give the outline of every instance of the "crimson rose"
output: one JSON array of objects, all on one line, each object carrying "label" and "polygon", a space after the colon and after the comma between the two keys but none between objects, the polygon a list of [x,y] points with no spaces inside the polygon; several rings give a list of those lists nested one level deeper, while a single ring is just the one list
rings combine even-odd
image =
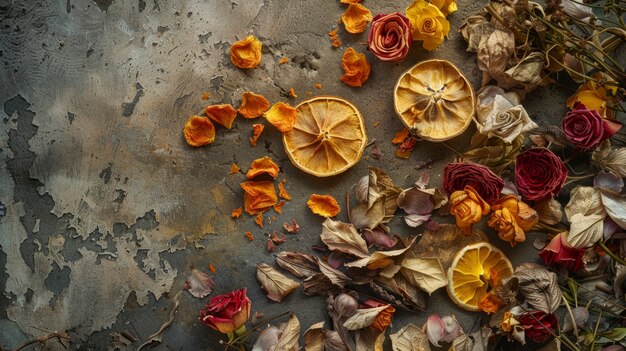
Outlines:
[{"label": "crimson rose", "polygon": [[412,42],[411,25],[408,18],[404,14],[398,13],[388,14],[378,14],[373,19],[368,37],[368,49],[382,61],[402,61],[407,55]]},{"label": "crimson rose", "polygon": [[559,157],[546,148],[540,148],[539,147],[529,149],[519,154],[516,159],[515,178],[515,183],[518,190],[524,199],[529,200],[540,200],[549,196],[558,194],[567,177],[567,169]]},{"label": "crimson rose", "polygon": [[489,204],[494,203],[499,197],[504,185],[504,181],[487,167],[478,164],[470,163],[451,163],[444,168],[443,185],[444,190],[449,194],[459,190],[463,190],[468,185],[472,187],[480,196],[484,200]]},{"label": "crimson rose", "polygon": [[210,301],[205,310],[200,310],[200,320],[205,324],[213,329],[225,334],[230,334],[242,328],[245,332],[245,324],[249,318],[250,312],[251,302],[246,295],[246,288],[214,297]]},{"label": "crimson rose", "polygon": [[554,335],[554,327],[558,325],[557,319],[554,314],[547,314],[541,311],[532,311],[521,315],[519,319],[520,325],[524,328],[526,337],[537,343],[542,343],[548,340],[550,337]]},{"label": "crimson rose", "polygon": [[584,249],[575,248],[568,245],[566,238],[565,233],[560,233],[554,237],[551,241],[539,254],[548,266],[556,265],[577,273],[582,265],[582,259],[585,253]]},{"label": "crimson rose", "polygon": [[581,149],[586,150],[593,149],[603,141],[615,134],[621,129],[622,125],[618,122],[602,118],[602,116],[595,110],[589,110],[581,103],[576,103],[572,111],[568,112],[562,122],[562,128],[565,136],[571,144]]}]

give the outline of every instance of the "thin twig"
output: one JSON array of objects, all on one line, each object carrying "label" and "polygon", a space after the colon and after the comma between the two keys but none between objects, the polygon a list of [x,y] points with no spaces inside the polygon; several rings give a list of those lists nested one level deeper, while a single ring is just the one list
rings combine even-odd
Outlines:
[{"label": "thin twig", "polygon": [[181,292],[179,292],[174,296],[175,303],[170,312],[168,320],[153,334],[148,337],[148,340],[138,347],[137,351],[141,351],[143,348],[148,346],[155,342],[158,343],[162,342],[162,335],[165,330],[172,324],[174,320],[175,314],[180,303],[178,298]]},{"label": "thin twig", "polygon": [[13,351],[18,351],[24,349],[29,346],[34,344],[39,343],[41,348],[51,339],[56,339],[62,343],[61,340],[65,340],[70,341],[69,333],[65,332],[55,332],[49,334],[32,339],[27,341],[15,349]]}]

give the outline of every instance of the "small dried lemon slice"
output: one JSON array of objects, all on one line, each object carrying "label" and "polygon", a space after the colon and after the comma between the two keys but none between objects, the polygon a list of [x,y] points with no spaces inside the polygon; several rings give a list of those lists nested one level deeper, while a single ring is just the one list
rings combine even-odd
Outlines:
[{"label": "small dried lemon slice", "polygon": [[413,134],[430,141],[443,141],[454,137],[466,130],[472,120],[475,108],[474,103],[475,99],[474,92],[469,82],[453,64],[444,60],[429,60],[418,63],[401,76],[395,88],[394,101],[396,112],[400,118]]},{"label": "small dried lemon slice", "polygon": [[511,276],[513,272],[513,268],[509,260],[501,251],[491,244],[487,242],[479,242],[465,247],[458,252],[453,260],[448,272],[448,292],[453,301],[460,307],[472,311],[479,311],[478,303],[493,287],[494,281],[500,281],[504,278]]},{"label": "small dried lemon slice", "polygon": [[346,100],[337,97],[327,96],[320,96],[304,101],[295,107],[297,112],[297,118],[292,130],[283,134],[283,139],[285,150],[294,165],[305,172],[320,177],[332,176],[344,172],[359,161],[367,142],[367,138],[363,119],[361,114],[356,107]]}]

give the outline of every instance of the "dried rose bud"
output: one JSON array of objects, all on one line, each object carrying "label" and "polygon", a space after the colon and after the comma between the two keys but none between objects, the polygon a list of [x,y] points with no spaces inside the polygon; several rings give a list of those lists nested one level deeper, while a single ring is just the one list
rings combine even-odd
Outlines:
[{"label": "dried rose bud", "polygon": [[352,296],[348,294],[342,293],[335,298],[334,306],[334,310],[341,316],[345,317],[349,317],[355,314],[358,307],[358,301]]},{"label": "dried rose bud", "polygon": [[337,331],[327,331],[324,341],[324,350],[329,351],[343,351],[347,350],[347,348],[341,337]]},{"label": "dried rose bud", "polygon": [[406,56],[412,43],[412,28],[408,18],[404,14],[398,13],[390,14],[379,14],[374,17],[368,37],[368,49],[382,61],[402,61]]}]

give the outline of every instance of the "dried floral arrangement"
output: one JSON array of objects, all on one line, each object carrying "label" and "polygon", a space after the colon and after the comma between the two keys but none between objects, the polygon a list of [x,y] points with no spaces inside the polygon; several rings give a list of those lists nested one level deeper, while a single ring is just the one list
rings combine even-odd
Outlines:
[{"label": "dried floral arrangement", "polygon": [[[441,187],[431,185],[427,171],[410,188],[400,188],[383,169],[373,168],[353,186],[346,201],[347,223],[331,219],[341,211],[341,205],[329,194],[312,194],[307,203],[312,212],[326,218],[319,230],[322,245],[312,247],[319,253],[283,251],[274,254],[276,267],[263,262],[257,266],[257,280],[269,299],[278,303],[302,285],[306,295],[325,296],[330,325],[322,321],[307,328],[300,343],[301,326],[296,314],[275,316],[248,329],[252,303],[246,295],[246,288],[211,298],[199,320],[226,337],[222,342],[226,349],[283,350],[347,350],[382,350],[387,330],[397,311],[422,312],[432,291],[444,288],[458,308],[489,314],[484,323],[464,330],[454,316],[431,315],[423,326],[407,324],[388,336],[394,350],[490,350],[507,343],[526,345],[526,349],[559,350],[625,350],[626,341],[624,322],[624,282],[626,278],[626,198],[623,179],[626,175],[626,149],[621,131],[622,99],[626,91],[626,72],[616,55],[626,39],[623,2],[613,0],[584,3],[573,0],[548,0],[545,5],[525,0],[492,1],[458,28],[483,75],[481,88],[476,93],[461,71],[446,60],[421,61],[400,77],[394,93],[396,114],[407,127],[393,138],[397,157],[408,158],[418,140],[437,142],[456,137],[473,122],[477,128],[469,149],[445,167]],[[189,146],[203,146],[215,141],[215,122],[229,129],[238,114],[249,119],[263,117],[282,133],[285,150],[295,167],[321,178],[344,172],[359,161],[368,142],[361,113],[347,100],[337,97],[311,98],[294,107],[282,101],[271,104],[261,95],[246,91],[237,110],[231,105],[208,105],[203,116],[191,116],[183,130]],[[340,19],[347,33],[361,33],[369,29],[367,50],[381,61],[404,61],[412,44],[419,40],[424,50],[436,50],[451,30],[446,16],[458,10],[455,0],[416,0],[402,12],[374,15],[357,0],[340,0],[348,6]],[[243,206],[232,211],[233,219],[247,212],[261,228],[268,210],[279,214],[290,197],[283,178],[274,188],[279,168],[268,156],[254,161],[245,175]],[[564,73],[580,85],[576,93],[564,103],[570,108],[559,126],[540,128],[522,106],[527,93],[554,82]],[[487,235],[474,227],[481,222],[512,246],[525,241],[529,232],[544,233],[544,239],[533,243],[545,265],[527,263],[514,267],[504,253],[490,243]],[[365,55],[348,46],[340,63],[345,72],[340,80],[351,87],[363,87],[372,71]],[[231,63],[242,69],[251,69],[260,64],[262,43],[252,35],[231,46]],[[209,275],[194,269],[185,286],[194,297],[205,298],[216,286]],[[300,230],[296,220],[284,224],[285,234],[274,232],[264,245],[270,252]],[[408,226],[425,229],[419,238],[394,235],[386,224],[400,216]],[[254,123],[250,143],[254,147],[265,125]],[[559,192],[574,185],[567,203],[560,202]],[[454,216],[456,225],[437,223],[437,216]],[[339,47],[338,28],[329,33],[332,46]],[[375,159],[381,152],[373,143],[371,154]],[[287,320],[280,325],[265,327],[277,319]],[[233,163],[230,172],[235,175],[241,168]],[[595,17],[593,10],[604,12],[602,20]],[[585,164],[584,175],[574,167]],[[254,234],[245,232],[251,242]]]}]

